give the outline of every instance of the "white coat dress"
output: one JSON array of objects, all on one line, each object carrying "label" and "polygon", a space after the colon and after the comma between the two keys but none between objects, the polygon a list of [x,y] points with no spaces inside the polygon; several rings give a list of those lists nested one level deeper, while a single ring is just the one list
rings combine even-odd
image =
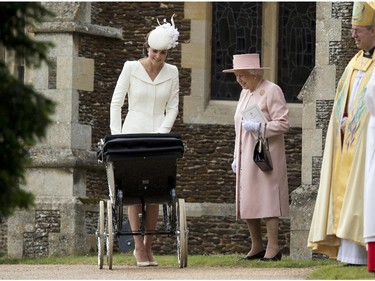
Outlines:
[{"label": "white coat dress", "polygon": [[[179,76],[177,67],[173,65],[165,63],[157,76],[153,82],[140,61],[126,61],[117,82],[112,98],[110,109],[110,128],[112,134],[147,133],[170,133],[178,113],[179,93]],[[123,123],[121,117],[121,112],[126,96],[128,96],[128,112]]]}]

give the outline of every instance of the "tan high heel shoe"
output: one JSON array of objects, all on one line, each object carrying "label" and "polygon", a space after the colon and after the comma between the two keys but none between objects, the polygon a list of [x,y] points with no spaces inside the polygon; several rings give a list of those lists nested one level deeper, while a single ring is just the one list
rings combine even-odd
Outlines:
[{"label": "tan high heel shoe", "polygon": [[[153,260],[151,262],[150,257],[147,253],[147,255],[149,259],[150,266],[158,266],[158,265],[157,261]],[[153,259],[153,255],[151,254],[152,259]]]},{"label": "tan high heel shoe", "polygon": [[[136,261],[137,266],[140,267],[146,267],[151,265],[149,261],[140,262]],[[136,253],[136,250],[134,250],[133,253],[133,254],[135,257],[137,261]]]}]

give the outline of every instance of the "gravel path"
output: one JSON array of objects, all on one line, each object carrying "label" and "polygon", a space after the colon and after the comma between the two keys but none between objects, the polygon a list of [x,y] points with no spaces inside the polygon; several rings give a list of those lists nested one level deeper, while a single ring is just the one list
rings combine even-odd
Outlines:
[{"label": "gravel path", "polygon": [[199,279],[210,280],[237,280],[241,279],[254,280],[306,280],[311,272],[315,269],[312,268],[237,268],[191,267],[181,268],[175,267],[161,267],[163,266],[142,268],[134,266],[128,266],[114,265],[112,270],[105,269],[99,270],[97,266],[91,265],[0,265],[0,279],[15,280],[73,280],[121,280],[158,280],[162,279],[167,280],[174,280],[178,279],[189,280]]}]

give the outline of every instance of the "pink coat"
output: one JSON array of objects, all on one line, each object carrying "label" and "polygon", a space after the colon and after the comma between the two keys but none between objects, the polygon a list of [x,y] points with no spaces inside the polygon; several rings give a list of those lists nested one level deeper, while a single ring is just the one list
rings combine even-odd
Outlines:
[{"label": "pink coat", "polygon": [[[284,138],[284,133],[288,131],[289,127],[288,111],[283,93],[279,86],[265,79],[253,93],[248,90],[242,90],[234,118],[236,135],[234,157],[237,163],[236,180],[236,218],[249,219],[273,217],[289,216],[289,200]],[[260,170],[253,161],[253,152],[256,141],[250,132],[243,130],[241,120],[243,110],[253,104],[257,104],[268,121],[266,130],[269,143],[269,147],[273,163],[273,170],[269,172],[264,172]]]}]

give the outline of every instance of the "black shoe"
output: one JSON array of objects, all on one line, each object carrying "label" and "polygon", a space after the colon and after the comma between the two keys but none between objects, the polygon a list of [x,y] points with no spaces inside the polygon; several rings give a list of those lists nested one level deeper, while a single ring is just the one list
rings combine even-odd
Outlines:
[{"label": "black shoe", "polygon": [[274,257],[270,258],[268,258],[264,257],[259,260],[261,261],[280,261],[282,257],[282,254],[280,250]]},{"label": "black shoe", "polygon": [[364,264],[356,264],[348,263],[343,265],[346,267],[354,267],[363,266],[367,266]]},{"label": "black shoe", "polygon": [[251,260],[263,258],[265,254],[265,250],[262,250],[262,251],[254,255],[250,256],[244,256],[243,258],[239,259],[240,261],[247,260]]}]

